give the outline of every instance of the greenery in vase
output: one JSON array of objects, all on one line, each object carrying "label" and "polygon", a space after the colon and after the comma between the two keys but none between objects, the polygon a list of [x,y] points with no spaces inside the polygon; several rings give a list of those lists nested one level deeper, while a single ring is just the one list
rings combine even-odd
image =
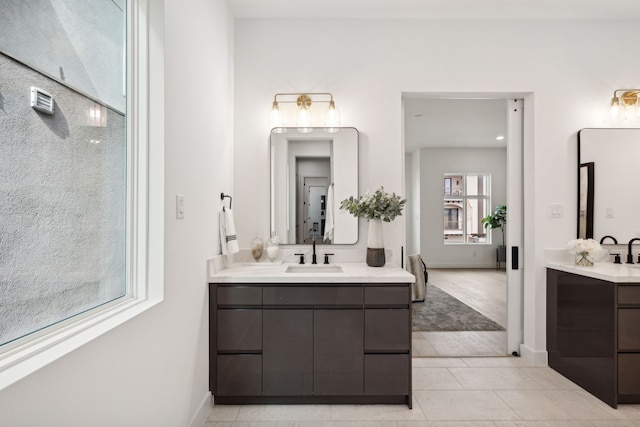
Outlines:
[{"label": "greenery in vase", "polygon": [[407,200],[394,193],[390,194],[385,192],[382,186],[372,194],[367,194],[358,198],[351,196],[347,199],[341,201],[340,208],[347,211],[356,217],[370,219],[380,219],[386,222],[390,222],[398,216],[402,215],[402,211]]}]

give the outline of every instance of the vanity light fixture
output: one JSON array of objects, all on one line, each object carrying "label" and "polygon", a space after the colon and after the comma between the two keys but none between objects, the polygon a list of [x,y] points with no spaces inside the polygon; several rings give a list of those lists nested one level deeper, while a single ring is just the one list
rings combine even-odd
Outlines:
[{"label": "vanity light fixture", "polygon": [[[638,107],[638,102],[640,91],[640,89],[616,89],[610,103],[610,108],[612,119],[628,119],[640,117],[640,110]],[[635,112],[636,117],[629,117],[629,112]],[[621,112],[625,114],[621,117]]]},{"label": "vanity light fixture", "polygon": [[340,125],[340,116],[331,93],[279,93],[275,94],[270,113],[270,125],[273,133],[282,133],[286,132],[286,122],[284,112],[280,109],[281,104],[291,104],[295,103],[297,107],[296,118],[296,126],[299,133],[307,133],[312,132],[312,113],[311,109],[313,104],[324,103],[328,104],[324,116],[324,123],[325,131],[331,133],[337,132]]}]

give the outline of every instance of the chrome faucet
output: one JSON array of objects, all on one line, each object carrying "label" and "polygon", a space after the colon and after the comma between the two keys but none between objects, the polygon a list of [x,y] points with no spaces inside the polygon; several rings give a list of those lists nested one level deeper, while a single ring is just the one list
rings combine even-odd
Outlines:
[{"label": "chrome faucet", "polygon": [[608,238],[612,240],[613,240],[614,244],[618,244],[618,242],[616,238],[612,236],[608,235],[606,235],[601,238],[599,243],[602,244],[603,244],[604,240],[606,240]]},{"label": "chrome faucet", "polygon": [[640,241],[640,238],[632,238],[628,243],[628,251],[626,264],[633,264],[632,244],[636,241]]},{"label": "chrome faucet", "polygon": [[[312,239],[312,245],[313,249],[312,256],[312,263],[310,264],[317,264],[316,247],[316,239],[314,236]],[[639,238],[638,240],[640,240]]]}]

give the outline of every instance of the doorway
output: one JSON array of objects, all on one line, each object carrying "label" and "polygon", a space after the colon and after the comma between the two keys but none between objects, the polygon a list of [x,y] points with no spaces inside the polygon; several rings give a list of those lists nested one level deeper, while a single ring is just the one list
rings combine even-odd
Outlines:
[{"label": "doorway", "polygon": [[325,224],[325,215],[326,211],[325,206],[328,186],[330,181],[331,171],[331,163],[329,157],[296,157],[296,186],[297,200],[304,202],[297,204],[296,221],[296,243],[311,243],[313,239],[323,240]]},{"label": "doorway", "polygon": [[[455,95],[444,97],[440,94],[404,94],[405,189],[409,202],[407,206],[407,255],[420,254],[433,274],[429,275],[430,285],[435,286],[440,281],[454,286],[439,286],[435,291],[452,292],[448,295],[456,300],[465,299],[464,290],[468,288],[471,294],[478,291],[471,285],[484,282],[481,276],[495,274],[498,248],[503,242],[499,232],[477,227],[478,219],[493,212],[497,205],[507,205],[506,260],[498,258],[502,281],[502,308],[506,314],[504,331],[437,331],[456,347],[455,354],[441,354],[437,355],[464,356],[487,355],[486,346],[476,344],[488,344],[502,355],[509,355],[518,350],[522,340],[522,273],[521,266],[523,235],[522,217],[523,207],[522,187],[523,101],[498,95],[492,98]],[[484,212],[479,212],[475,199],[479,193],[461,191],[447,196],[447,178],[451,194],[455,177],[486,175],[489,184]],[[425,354],[417,347],[425,343],[420,341],[420,334],[414,332],[414,355]],[[463,211],[466,205],[469,209],[468,218]],[[472,280],[467,280],[471,273],[477,277]],[[454,222],[452,205],[456,207]],[[466,342],[468,350],[460,349]]]}]

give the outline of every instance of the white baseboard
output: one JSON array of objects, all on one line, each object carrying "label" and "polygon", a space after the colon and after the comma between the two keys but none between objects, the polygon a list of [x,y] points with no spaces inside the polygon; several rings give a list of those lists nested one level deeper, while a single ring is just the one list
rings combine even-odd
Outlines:
[{"label": "white baseboard", "polygon": [[548,366],[548,355],[547,351],[534,351],[522,343],[520,346],[520,356],[526,361],[534,366]]},{"label": "white baseboard", "polygon": [[211,393],[207,392],[204,397],[199,408],[194,415],[190,423],[189,422],[189,427],[203,427],[210,413],[211,407]]}]

